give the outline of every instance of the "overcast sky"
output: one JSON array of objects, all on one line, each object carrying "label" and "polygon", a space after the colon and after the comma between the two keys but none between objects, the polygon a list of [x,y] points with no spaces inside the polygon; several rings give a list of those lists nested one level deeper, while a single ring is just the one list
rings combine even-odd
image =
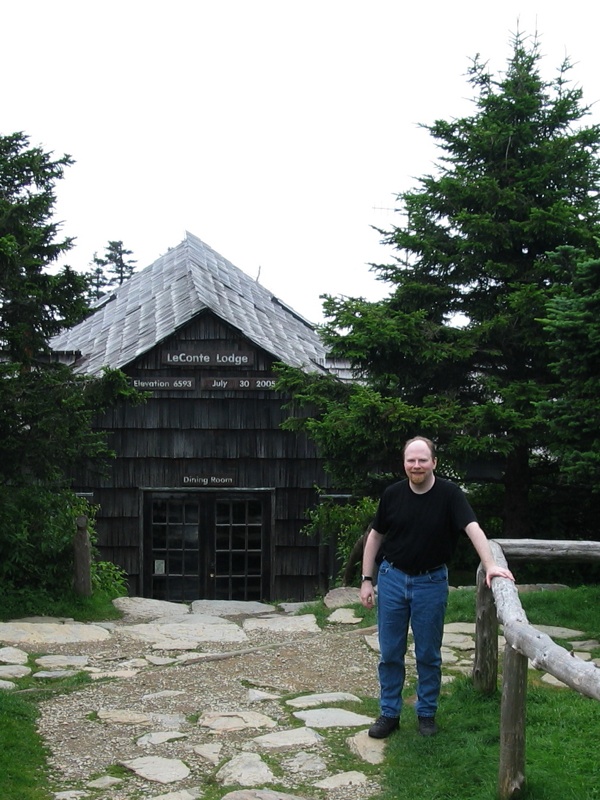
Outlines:
[{"label": "overcast sky", "polygon": [[[63,222],[62,233],[78,239],[66,262],[86,271],[95,251],[101,254],[109,240],[122,240],[142,268],[182,241],[187,229],[256,279],[311,321],[322,320],[322,293],[378,299],[388,292],[369,270],[369,263],[388,263],[391,255],[372,226],[386,228],[394,221],[395,195],[416,185],[416,178],[432,170],[437,154],[430,136],[418,124],[469,113],[473,96],[465,76],[471,57],[479,52],[493,72],[501,73],[511,52],[510,39],[517,29],[541,37],[542,73],[549,80],[567,55],[574,64],[571,76],[590,105],[600,100],[600,4],[594,0],[505,0],[504,4],[475,0],[412,2],[403,0],[77,0],[6,0],[2,3],[0,135],[24,130],[33,144],[76,159],[58,186],[57,218]],[[588,121],[600,122],[599,103]]]}]

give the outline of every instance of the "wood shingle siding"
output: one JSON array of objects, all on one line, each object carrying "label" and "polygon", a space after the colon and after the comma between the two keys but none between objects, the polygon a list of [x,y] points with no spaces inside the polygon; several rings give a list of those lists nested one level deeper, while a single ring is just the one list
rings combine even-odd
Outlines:
[{"label": "wood shingle siding", "polygon": [[184,242],[118,288],[83,323],[57,336],[51,344],[57,356],[82,374],[99,375],[104,367],[121,368],[132,380],[154,387],[146,403],[136,406],[122,404],[97,418],[96,426],[106,431],[116,456],[105,474],[89,467],[73,477],[75,489],[91,493],[98,506],[97,529],[100,554],[126,569],[132,594],[187,601],[204,597],[239,599],[312,599],[327,584],[327,549],[317,539],[301,533],[307,510],[318,502],[316,486],[331,489],[318,452],[304,435],[282,430],[284,398],[272,389],[273,365],[278,361],[309,371],[328,372],[347,380],[350,373],[346,364],[332,362],[313,326],[265,289],[189,233]]}]

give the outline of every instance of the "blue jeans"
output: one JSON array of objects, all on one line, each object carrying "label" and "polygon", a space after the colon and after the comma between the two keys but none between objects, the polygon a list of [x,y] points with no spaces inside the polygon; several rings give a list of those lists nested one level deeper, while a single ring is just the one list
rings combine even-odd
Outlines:
[{"label": "blue jeans", "polygon": [[409,622],[414,636],[418,680],[416,711],[418,716],[431,717],[435,715],[441,686],[441,650],[444,620],[448,595],[448,571],[445,565],[427,574],[411,577],[383,560],[380,566],[378,577],[378,632],[381,655],[378,668],[380,685],[380,705],[382,715],[399,718],[402,707],[402,694],[405,678],[405,660]]}]

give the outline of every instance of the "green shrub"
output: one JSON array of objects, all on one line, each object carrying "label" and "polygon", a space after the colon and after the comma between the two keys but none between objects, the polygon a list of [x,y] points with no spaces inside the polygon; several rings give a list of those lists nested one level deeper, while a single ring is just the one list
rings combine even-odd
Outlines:
[{"label": "green shrub", "polygon": [[341,566],[340,576],[354,546],[359,539],[363,536],[373,519],[379,502],[365,496],[355,501],[341,504],[334,499],[324,497],[316,508],[308,510],[308,523],[301,532],[311,535],[320,535],[323,541],[331,541],[335,543],[336,556]]},{"label": "green shrub", "polygon": [[122,569],[112,562],[102,561],[93,561],[91,570],[92,586],[93,592],[103,594],[110,598],[121,597],[127,595],[127,575]]},{"label": "green shrub", "polygon": [[53,491],[36,485],[24,487],[0,486],[0,583],[18,592],[33,587],[41,594],[47,593],[51,596],[59,596],[71,588],[73,572],[73,539],[76,529],[76,520],[79,515],[91,515],[91,510],[87,501],[68,490]]}]

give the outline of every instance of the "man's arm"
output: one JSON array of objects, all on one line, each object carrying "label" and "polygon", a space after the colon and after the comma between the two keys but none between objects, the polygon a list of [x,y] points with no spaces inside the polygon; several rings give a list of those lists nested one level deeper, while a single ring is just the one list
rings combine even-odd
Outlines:
[{"label": "man's arm", "polygon": [[484,532],[478,523],[474,521],[465,526],[465,530],[474,547],[480,558],[482,565],[486,572],[486,585],[491,588],[491,581],[493,577],[503,577],[515,581],[514,576],[510,570],[499,566],[495,563],[489,542]]},{"label": "man's arm", "polygon": [[[369,534],[364,547],[362,567],[362,574],[375,579],[376,558],[384,538],[384,536],[372,528]],[[368,608],[374,605],[375,598],[373,581],[361,581],[360,598],[362,605]]]}]

